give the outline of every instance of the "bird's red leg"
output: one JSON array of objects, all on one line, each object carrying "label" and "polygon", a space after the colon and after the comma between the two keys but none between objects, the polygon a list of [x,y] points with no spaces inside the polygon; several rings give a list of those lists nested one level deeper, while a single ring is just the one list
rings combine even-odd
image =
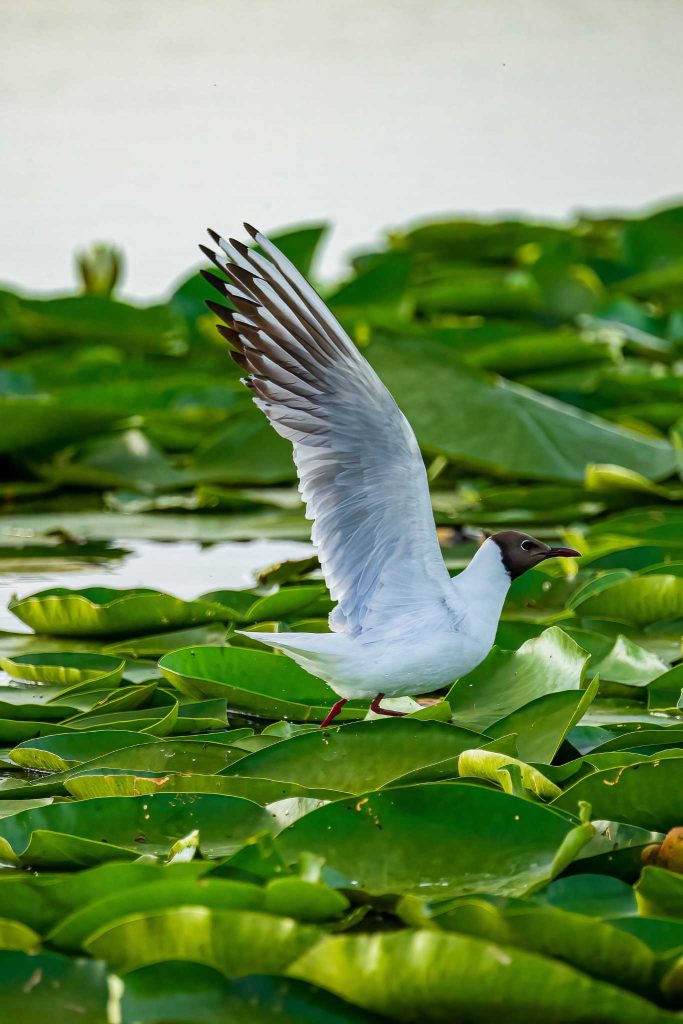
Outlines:
[{"label": "bird's red leg", "polygon": [[385,709],[382,708],[380,703],[384,696],[384,693],[379,693],[373,700],[370,706],[370,709],[377,714],[385,716],[398,717],[403,717],[406,713]]},{"label": "bird's red leg", "polygon": [[342,698],[334,704],[325,718],[320,724],[321,729],[327,727],[341,711],[348,699]]}]

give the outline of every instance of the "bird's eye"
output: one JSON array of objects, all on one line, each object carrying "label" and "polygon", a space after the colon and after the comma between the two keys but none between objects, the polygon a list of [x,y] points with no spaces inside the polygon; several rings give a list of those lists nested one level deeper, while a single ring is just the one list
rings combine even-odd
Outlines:
[{"label": "bird's eye", "polygon": [[534,542],[531,540],[523,540],[520,545],[523,550],[528,551],[533,550],[534,546]]}]

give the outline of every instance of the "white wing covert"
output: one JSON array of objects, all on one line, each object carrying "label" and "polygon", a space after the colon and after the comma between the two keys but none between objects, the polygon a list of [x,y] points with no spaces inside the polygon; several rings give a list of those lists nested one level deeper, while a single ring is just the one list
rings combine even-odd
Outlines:
[{"label": "white wing covert", "polygon": [[206,271],[203,276],[234,304],[236,311],[216,303],[207,303],[226,326],[217,325],[231,345],[231,355],[250,375],[244,382],[254,391],[254,400],[278,432],[291,441],[307,517],[313,520],[312,536],[331,595],[338,603],[329,620],[332,630],[355,637],[398,616],[413,614],[443,599],[450,581],[438,544],[424,466],[414,434],[394,399],[312,287],[278,248],[257,230],[244,225],[265,255],[209,232],[221,251],[217,253],[203,246],[202,251],[229,277],[227,282]]}]

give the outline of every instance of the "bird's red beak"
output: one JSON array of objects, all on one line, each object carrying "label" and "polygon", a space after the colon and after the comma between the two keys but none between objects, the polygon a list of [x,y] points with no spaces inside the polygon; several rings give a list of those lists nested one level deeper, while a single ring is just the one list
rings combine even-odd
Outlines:
[{"label": "bird's red beak", "polygon": [[545,558],[563,557],[570,558],[574,558],[581,557],[581,552],[575,549],[568,547],[556,547],[551,549],[545,554]]}]

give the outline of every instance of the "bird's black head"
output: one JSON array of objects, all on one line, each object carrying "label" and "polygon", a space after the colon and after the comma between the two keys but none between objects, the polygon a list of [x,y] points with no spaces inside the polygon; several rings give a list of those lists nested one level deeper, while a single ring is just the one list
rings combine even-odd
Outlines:
[{"label": "bird's black head", "polygon": [[550,558],[559,557],[580,557],[580,552],[572,548],[564,547],[551,547],[527,534],[512,530],[505,530],[493,534],[489,539],[498,545],[500,550],[503,564],[513,581],[518,577],[531,568]]}]

